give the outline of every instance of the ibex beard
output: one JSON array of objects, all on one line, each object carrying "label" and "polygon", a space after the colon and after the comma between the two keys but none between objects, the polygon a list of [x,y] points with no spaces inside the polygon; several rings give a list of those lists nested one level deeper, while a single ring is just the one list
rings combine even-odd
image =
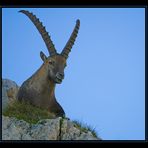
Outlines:
[{"label": "ibex beard", "polygon": [[46,55],[42,52],[40,52],[40,56],[43,61],[43,63],[39,69],[29,78],[22,84],[20,88],[18,93],[17,98],[20,101],[26,101],[33,105],[41,108],[46,109],[51,113],[52,113],[57,117],[61,116],[65,116],[65,112],[61,106],[57,101],[55,97],[55,88],[56,84],[60,84],[64,78],[64,70],[66,66],[66,61],[68,57],[69,52],[70,52],[75,40],[76,39],[80,24],[80,22],[78,19],[77,21],[74,29],[66,45],[60,54],[58,54],[51,40],[49,35],[45,28],[36,16],[29,12],[24,10],[19,11],[21,12],[28,16],[40,33],[44,41],[49,52],[50,56],[46,57]]}]

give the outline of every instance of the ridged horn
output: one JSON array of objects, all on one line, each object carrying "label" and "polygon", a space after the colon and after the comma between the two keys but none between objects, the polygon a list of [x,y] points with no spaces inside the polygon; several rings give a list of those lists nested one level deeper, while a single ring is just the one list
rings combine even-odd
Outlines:
[{"label": "ridged horn", "polygon": [[40,21],[34,14],[29,12],[30,11],[23,10],[18,11],[23,13],[30,18],[30,19],[36,27],[39,32],[41,35],[45,43],[50,55],[51,55],[51,56],[56,54],[57,53],[53,43],[52,40],[51,40],[49,35],[48,34],[48,33],[45,28],[42,24],[42,22],[40,22]]},{"label": "ridged horn", "polygon": [[77,36],[80,25],[80,21],[79,18],[76,22],[75,28],[74,29],[69,39],[61,53],[61,55],[65,57],[67,60],[68,56],[69,52],[70,52],[72,47],[74,44],[75,40]]}]

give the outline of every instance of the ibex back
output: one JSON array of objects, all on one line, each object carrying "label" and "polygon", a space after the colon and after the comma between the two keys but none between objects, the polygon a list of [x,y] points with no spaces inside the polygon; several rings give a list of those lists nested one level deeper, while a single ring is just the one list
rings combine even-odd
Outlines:
[{"label": "ibex back", "polygon": [[61,106],[57,101],[55,97],[55,89],[56,83],[60,84],[64,78],[64,70],[66,66],[66,61],[68,57],[69,52],[70,52],[75,40],[76,39],[80,24],[79,20],[76,21],[76,25],[66,45],[60,54],[58,54],[51,40],[49,35],[45,28],[36,16],[29,12],[24,10],[19,11],[21,12],[28,16],[33,23],[36,27],[41,35],[47,47],[50,56],[46,57],[46,55],[42,52],[40,52],[40,56],[43,61],[43,63],[39,69],[28,79],[23,83],[19,90],[18,95],[17,97],[19,101],[27,101],[31,103],[33,105],[47,110],[52,113],[57,117],[58,116],[63,116],[66,114]]}]

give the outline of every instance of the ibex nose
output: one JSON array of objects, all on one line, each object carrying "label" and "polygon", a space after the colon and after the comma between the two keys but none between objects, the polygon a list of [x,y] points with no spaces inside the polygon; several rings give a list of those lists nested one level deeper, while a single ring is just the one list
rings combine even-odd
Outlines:
[{"label": "ibex nose", "polygon": [[57,72],[56,77],[59,79],[64,79],[64,73]]}]

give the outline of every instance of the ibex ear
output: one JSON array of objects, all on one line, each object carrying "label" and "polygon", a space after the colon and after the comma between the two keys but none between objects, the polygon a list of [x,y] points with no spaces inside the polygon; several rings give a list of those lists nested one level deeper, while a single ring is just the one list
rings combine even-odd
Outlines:
[{"label": "ibex ear", "polygon": [[45,62],[47,59],[46,55],[41,51],[40,54],[41,59]]}]

